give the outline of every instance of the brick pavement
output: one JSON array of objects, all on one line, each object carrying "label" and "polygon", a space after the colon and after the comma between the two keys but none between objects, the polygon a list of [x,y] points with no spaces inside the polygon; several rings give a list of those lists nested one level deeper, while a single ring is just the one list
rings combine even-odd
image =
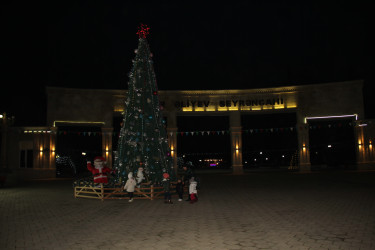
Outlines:
[{"label": "brick pavement", "polygon": [[0,189],[0,249],[146,249],[320,249],[375,249],[375,172],[327,172],[306,174],[288,173],[249,173],[243,176],[223,174],[201,174],[202,186],[198,203],[179,202],[174,197],[174,204],[164,204],[162,200],[136,200],[132,203],[122,200],[109,200],[105,201],[73,198],[72,180],[33,181],[20,187],[6,187]]}]

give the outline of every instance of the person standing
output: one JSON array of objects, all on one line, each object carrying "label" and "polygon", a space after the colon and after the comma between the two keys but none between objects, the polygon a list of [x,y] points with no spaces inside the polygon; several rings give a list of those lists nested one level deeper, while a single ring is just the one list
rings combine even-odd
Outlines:
[{"label": "person standing", "polygon": [[[193,172],[191,168],[185,165],[184,167],[183,165],[183,181],[184,185],[188,186],[189,185],[191,184],[189,182],[190,180],[193,176]],[[188,197],[186,201],[190,201],[190,195],[188,195]]]},{"label": "person standing", "polygon": [[184,188],[184,184],[181,179],[178,179],[176,186],[176,191],[178,195],[179,199],[178,201],[182,201],[183,197]]},{"label": "person standing", "polygon": [[174,204],[173,203],[171,199],[170,188],[170,183],[169,174],[167,173],[163,173],[163,180],[162,180],[164,195],[164,203]]},{"label": "person standing", "polygon": [[184,167],[183,165],[183,181],[185,185],[189,184],[189,181],[193,175],[193,172],[191,168],[185,165]]},{"label": "person standing", "polygon": [[191,177],[190,182],[189,188],[190,204],[192,204],[198,201],[197,188],[197,183],[194,178],[195,177]]},{"label": "person standing", "polygon": [[133,178],[133,174],[131,171],[128,175],[128,179],[124,187],[124,191],[125,189],[128,193],[129,197],[129,202],[131,202],[133,201],[133,197],[136,185],[137,185],[137,183],[134,177]]}]

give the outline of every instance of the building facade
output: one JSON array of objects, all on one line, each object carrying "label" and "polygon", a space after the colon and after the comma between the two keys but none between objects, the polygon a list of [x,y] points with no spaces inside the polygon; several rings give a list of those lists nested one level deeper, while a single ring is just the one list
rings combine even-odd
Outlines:
[{"label": "building facade", "polygon": [[[363,92],[363,81],[342,82],[258,89],[232,90],[207,90],[159,91],[159,97],[163,114],[166,119],[168,138],[175,166],[177,166],[178,144],[178,117],[187,116],[228,116],[230,141],[231,168],[234,174],[240,174],[244,171],[243,148],[243,124],[242,117],[249,115],[295,113],[295,128],[297,135],[297,147],[299,171],[311,171],[311,153],[309,135],[315,121],[336,121],[342,119],[351,124],[354,137],[353,149],[355,156],[355,163],[360,167],[364,163],[371,163],[375,162],[372,144],[374,129],[371,121],[364,122]],[[61,127],[86,126],[94,127],[96,132],[101,135],[101,153],[107,160],[108,165],[112,166],[114,146],[113,142],[114,126],[114,117],[122,117],[125,109],[126,90],[79,89],[47,87],[47,126],[36,128],[13,128],[12,132],[7,131],[8,137],[14,138],[10,147],[14,153],[4,154],[2,149],[2,159],[3,165],[11,165],[21,176],[38,177],[48,177],[55,176],[56,168],[55,162],[56,154],[56,139],[61,131]],[[3,125],[3,132],[7,128]]]}]

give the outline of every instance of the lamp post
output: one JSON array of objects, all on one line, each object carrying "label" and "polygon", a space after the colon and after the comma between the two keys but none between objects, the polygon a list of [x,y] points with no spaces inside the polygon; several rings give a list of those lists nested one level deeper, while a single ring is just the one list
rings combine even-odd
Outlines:
[{"label": "lamp post", "polygon": [[5,113],[2,114],[0,114],[0,124],[1,136],[1,140],[0,151],[1,149],[0,158],[0,187],[4,186],[7,178],[7,174],[11,171],[8,169],[6,155],[7,157],[7,136],[8,124],[8,120]]},{"label": "lamp post", "polygon": [[0,114],[1,126],[0,124],[1,134],[1,147],[0,162],[0,166],[2,169],[7,167],[6,160],[6,145],[7,127],[7,120],[6,113],[2,113],[4,114]]},{"label": "lamp post", "polygon": [[0,168],[3,169],[7,168],[8,167],[7,164],[7,140],[8,128],[13,122],[14,117],[8,118],[6,114],[7,113],[4,113],[0,114],[0,120],[1,140],[1,144],[0,163]]}]

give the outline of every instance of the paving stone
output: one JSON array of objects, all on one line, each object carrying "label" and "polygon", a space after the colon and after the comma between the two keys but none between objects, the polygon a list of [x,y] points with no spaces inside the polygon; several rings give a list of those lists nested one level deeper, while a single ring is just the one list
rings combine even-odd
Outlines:
[{"label": "paving stone", "polygon": [[355,249],[370,250],[375,249],[375,183],[369,182],[375,178],[375,172],[361,172],[315,173],[300,175],[289,173],[251,173],[240,176],[224,174],[201,174],[202,187],[199,202],[192,205],[185,201],[172,204],[164,204],[162,200],[136,200],[132,203],[122,200],[103,201],[73,197],[72,180],[34,181],[19,187],[0,188],[0,249],[39,249],[84,249],[226,249],[299,249],[331,249]]}]

